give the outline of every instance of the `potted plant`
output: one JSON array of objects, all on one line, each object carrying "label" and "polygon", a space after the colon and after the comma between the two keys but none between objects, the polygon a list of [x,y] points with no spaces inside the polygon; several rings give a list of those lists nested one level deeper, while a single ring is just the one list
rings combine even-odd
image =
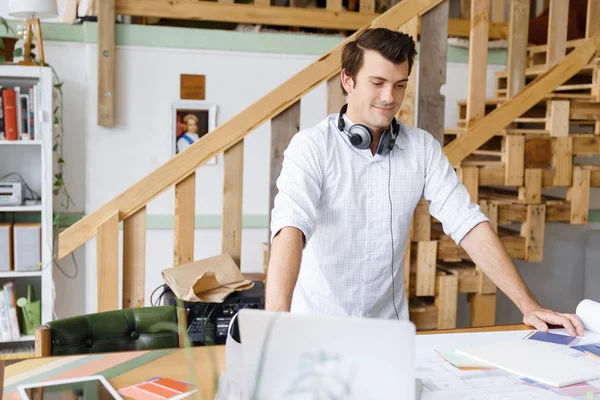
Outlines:
[{"label": "potted plant", "polygon": [[0,27],[0,63],[9,62],[13,60],[13,53],[18,37],[14,30],[7,22],[3,17],[0,17],[0,23],[4,28],[5,31],[3,35]]}]

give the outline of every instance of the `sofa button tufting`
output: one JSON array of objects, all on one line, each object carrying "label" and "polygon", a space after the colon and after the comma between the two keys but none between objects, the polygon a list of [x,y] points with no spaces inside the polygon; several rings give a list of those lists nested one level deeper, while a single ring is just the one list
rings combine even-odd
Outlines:
[{"label": "sofa button tufting", "polygon": [[131,339],[136,340],[139,338],[139,333],[137,331],[133,331],[130,335]]},{"label": "sofa button tufting", "polygon": [[86,345],[89,349],[90,348],[93,346],[93,342],[91,338],[87,338],[89,339],[86,339]]}]

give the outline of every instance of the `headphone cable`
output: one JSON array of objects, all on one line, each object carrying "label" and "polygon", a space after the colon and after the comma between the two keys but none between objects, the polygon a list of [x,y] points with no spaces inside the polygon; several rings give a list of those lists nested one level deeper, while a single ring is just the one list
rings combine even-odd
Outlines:
[{"label": "headphone cable", "polygon": [[395,303],[395,294],[394,271],[394,249],[393,226],[392,209],[391,186],[391,150],[388,155],[388,193],[390,208],[390,224],[391,246],[391,263],[392,285],[392,301],[395,313],[398,320],[400,320],[397,309]]}]

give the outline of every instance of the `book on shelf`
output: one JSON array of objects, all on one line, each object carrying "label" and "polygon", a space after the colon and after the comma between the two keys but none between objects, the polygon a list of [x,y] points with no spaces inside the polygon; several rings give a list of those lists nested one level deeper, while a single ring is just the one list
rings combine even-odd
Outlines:
[{"label": "book on shelf", "polygon": [[28,85],[25,89],[18,85],[13,86],[5,85],[0,85],[0,140],[16,141],[21,140],[39,140],[39,121],[37,117],[39,108],[39,88],[38,84]]},{"label": "book on shelf", "polygon": [[2,341],[18,340],[21,336],[20,332],[20,328],[17,310],[16,297],[14,290],[14,283],[11,281],[5,283],[0,291],[0,330]]}]

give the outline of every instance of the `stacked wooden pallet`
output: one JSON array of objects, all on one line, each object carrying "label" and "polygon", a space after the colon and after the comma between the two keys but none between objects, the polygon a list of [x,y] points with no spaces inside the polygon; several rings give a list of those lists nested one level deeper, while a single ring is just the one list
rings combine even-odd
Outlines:
[{"label": "stacked wooden pallet", "polygon": [[[493,137],[455,167],[472,198],[488,216],[512,258],[535,262],[542,261],[545,222],[584,224],[588,221],[590,187],[600,186],[600,166],[575,163],[573,157],[600,155],[600,58],[595,58],[587,66],[503,130],[495,133]],[[456,327],[458,294],[466,293],[471,306],[471,326],[493,325],[495,321],[496,287],[469,259],[468,255],[447,236],[443,234],[440,224],[429,216],[426,202],[422,201],[415,212],[410,244],[405,255],[405,283],[411,306],[411,319],[419,329],[443,329]],[[496,73],[494,98],[486,99],[485,114],[491,113],[506,100],[507,77],[505,72]],[[545,57],[544,47],[536,46],[529,49],[529,66],[526,72],[526,84],[534,80],[546,70],[545,65],[537,61]],[[445,131],[444,145],[448,144],[465,131],[467,101],[458,101],[458,116],[457,127]],[[566,188],[566,198],[545,195],[546,189]]]}]

